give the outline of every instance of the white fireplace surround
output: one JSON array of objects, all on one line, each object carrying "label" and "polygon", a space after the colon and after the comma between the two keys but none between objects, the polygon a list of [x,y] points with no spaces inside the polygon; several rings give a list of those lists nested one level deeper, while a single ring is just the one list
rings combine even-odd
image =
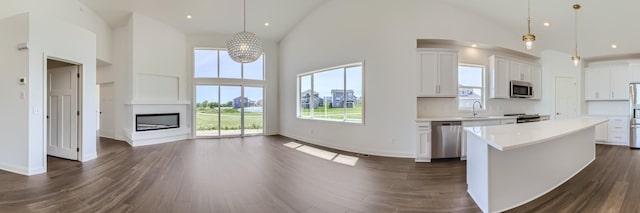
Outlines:
[{"label": "white fireplace surround", "polygon": [[[127,125],[123,128],[125,133],[126,141],[132,146],[141,146],[184,140],[190,138],[191,132],[191,122],[187,118],[189,117],[187,113],[190,105],[189,101],[168,102],[160,101],[156,102],[150,101],[144,102],[133,102],[126,105],[126,112],[128,116],[128,120]],[[135,124],[136,114],[161,114],[164,113],[179,113],[179,117],[180,127],[178,128],[149,131],[140,131],[136,132]]]}]

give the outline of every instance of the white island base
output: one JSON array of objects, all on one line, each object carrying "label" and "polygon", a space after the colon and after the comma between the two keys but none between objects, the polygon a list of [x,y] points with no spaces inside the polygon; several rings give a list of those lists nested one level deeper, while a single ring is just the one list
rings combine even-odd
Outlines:
[{"label": "white island base", "polygon": [[577,119],[573,120],[557,120],[511,125],[484,127],[467,127],[467,174],[468,192],[473,199],[483,212],[501,212],[522,205],[543,195],[564,183],[583,169],[595,159],[595,125],[606,122],[604,119]]}]

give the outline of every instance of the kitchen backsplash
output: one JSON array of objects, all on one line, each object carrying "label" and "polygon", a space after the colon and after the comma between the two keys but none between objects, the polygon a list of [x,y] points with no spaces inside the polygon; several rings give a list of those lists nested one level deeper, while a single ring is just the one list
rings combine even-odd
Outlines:
[{"label": "kitchen backsplash", "polygon": [[[417,98],[417,118],[436,117],[447,117],[470,116],[472,115],[471,111],[458,111],[457,99],[453,98]],[[530,114],[535,113],[534,106],[537,101],[525,99],[489,99],[483,107],[484,107],[483,111],[478,111],[480,116],[494,116],[515,113],[525,113]]]}]

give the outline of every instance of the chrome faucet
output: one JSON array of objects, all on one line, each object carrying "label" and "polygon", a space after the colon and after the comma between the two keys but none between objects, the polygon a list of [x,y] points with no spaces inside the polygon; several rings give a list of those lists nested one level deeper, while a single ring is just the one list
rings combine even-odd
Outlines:
[{"label": "chrome faucet", "polygon": [[475,107],[476,103],[478,103],[479,107],[481,108],[483,107],[480,101],[475,101],[473,104],[472,109],[473,113],[473,117],[475,117],[479,114],[477,112],[476,114]]}]

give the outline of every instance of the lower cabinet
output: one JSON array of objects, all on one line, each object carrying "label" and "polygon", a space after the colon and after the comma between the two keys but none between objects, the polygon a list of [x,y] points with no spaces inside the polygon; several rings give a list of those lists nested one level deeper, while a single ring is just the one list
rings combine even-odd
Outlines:
[{"label": "lower cabinet", "polygon": [[605,123],[596,126],[595,137],[596,143],[603,144],[614,145],[629,146],[630,134],[630,121],[628,117],[618,117],[596,116],[588,116],[586,117],[605,118],[609,119],[609,121]]},{"label": "lower cabinet", "polygon": [[415,162],[431,162],[431,133],[430,122],[417,122],[417,140],[415,158]]}]

